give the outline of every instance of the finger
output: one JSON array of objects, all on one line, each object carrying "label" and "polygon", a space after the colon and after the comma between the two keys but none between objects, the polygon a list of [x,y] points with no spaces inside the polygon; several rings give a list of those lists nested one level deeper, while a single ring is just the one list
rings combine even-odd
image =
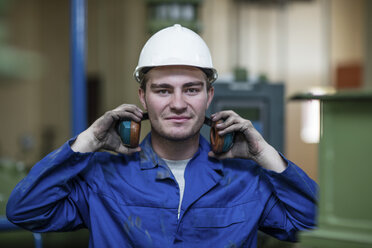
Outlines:
[{"label": "finger", "polygon": [[[130,104],[123,104],[116,108],[117,109],[111,110],[115,113],[117,113],[120,118],[128,118],[132,117],[127,115],[129,114],[133,114],[139,118],[142,119],[143,115],[143,112],[138,106]],[[141,121],[139,120],[136,118],[137,121]]]},{"label": "finger", "polygon": [[236,115],[236,113],[234,111],[230,110],[227,110],[223,111],[217,112],[211,115],[212,122],[213,121],[217,121],[221,119],[227,119],[228,117],[232,115]]},{"label": "finger", "polygon": [[118,148],[114,150],[116,151],[114,152],[117,152],[123,154],[129,155],[134,153],[136,152],[140,152],[141,150],[141,148],[140,147],[132,148],[127,147],[121,144],[120,144]]},{"label": "finger", "polygon": [[220,135],[225,135],[226,133],[235,132],[239,132],[243,133],[248,130],[255,130],[254,126],[253,125],[249,120],[244,120],[244,118],[242,122],[240,122],[236,123],[229,126],[222,130],[219,130],[218,133]]},{"label": "finger", "polygon": [[236,124],[233,124],[229,126],[224,128],[225,129],[219,129],[218,131],[218,135],[222,136],[226,134],[236,132],[241,130],[241,128],[242,124],[240,123]]},{"label": "finger", "polygon": [[114,110],[114,111],[123,112],[130,112],[138,115],[142,115],[143,114],[143,110],[138,107],[138,106],[131,104],[125,104],[121,105],[115,109]]},{"label": "finger", "polygon": [[114,110],[109,113],[112,118],[116,121],[124,119],[130,119],[136,122],[140,122],[141,121],[143,116],[142,113],[137,111],[133,112],[128,111],[124,110]]},{"label": "finger", "polygon": [[119,106],[114,109],[114,110],[118,110],[121,111],[126,110],[132,112],[138,111],[142,113],[143,113],[142,109],[141,109],[137,106],[133,104],[123,104]]},{"label": "finger", "polygon": [[230,116],[222,122],[217,124],[216,127],[217,129],[222,130],[236,123],[239,123],[239,118],[238,120],[237,116]]}]

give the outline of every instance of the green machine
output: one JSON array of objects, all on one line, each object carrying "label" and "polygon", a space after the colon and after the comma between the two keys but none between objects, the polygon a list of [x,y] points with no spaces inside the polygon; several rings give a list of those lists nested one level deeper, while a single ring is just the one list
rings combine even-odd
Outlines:
[{"label": "green machine", "polygon": [[323,95],[301,94],[294,96],[291,100],[312,100],[316,99],[320,101],[320,121],[319,166],[318,170],[319,180],[319,189],[318,230],[304,232],[300,234],[301,247],[308,248],[343,248],[363,248],[372,247],[372,162],[371,158],[372,152],[372,92],[351,91]]}]

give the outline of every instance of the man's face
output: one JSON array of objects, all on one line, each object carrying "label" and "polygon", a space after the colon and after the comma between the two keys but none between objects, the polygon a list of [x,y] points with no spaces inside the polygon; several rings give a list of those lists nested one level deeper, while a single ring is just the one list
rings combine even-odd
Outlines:
[{"label": "man's face", "polygon": [[156,67],[149,71],[147,76],[148,80],[146,84],[146,93],[143,89],[139,89],[139,95],[142,105],[148,112],[152,128],[152,132],[166,139],[174,141],[179,141],[186,140],[193,137],[198,134],[203,124],[206,111],[213,97],[214,91],[212,87],[207,91],[205,74],[199,69],[187,66],[165,66],[163,67]]}]

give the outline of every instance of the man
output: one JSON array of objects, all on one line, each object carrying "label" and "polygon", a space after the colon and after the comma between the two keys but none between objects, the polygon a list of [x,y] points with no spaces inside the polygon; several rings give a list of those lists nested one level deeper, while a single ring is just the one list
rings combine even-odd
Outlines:
[{"label": "man", "polygon": [[[179,25],[158,31],[144,46],[135,73],[136,80],[140,82],[139,97],[144,109],[148,112],[152,131],[137,148],[129,148],[123,145],[115,129],[118,121],[127,117],[139,123],[143,116],[143,111],[136,106],[124,104],[106,113],[75,139],[69,141],[35,165],[27,177],[18,184],[12,193],[7,206],[7,216],[12,222],[35,232],[62,231],[86,227],[90,230],[90,247],[256,247],[258,229],[284,240],[295,240],[297,230],[314,227],[316,185],[302,170],[282,156],[262,138],[249,121],[242,118],[232,111],[217,112],[211,117],[213,121],[225,120],[217,126],[220,136],[233,131],[237,134],[232,148],[224,154],[213,154],[208,143],[199,133],[204,121],[205,112],[212,100],[214,91],[212,85],[217,76],[207,46],[197,34]],[[110,150],[118,153],[97,152],[101,149]]]}]

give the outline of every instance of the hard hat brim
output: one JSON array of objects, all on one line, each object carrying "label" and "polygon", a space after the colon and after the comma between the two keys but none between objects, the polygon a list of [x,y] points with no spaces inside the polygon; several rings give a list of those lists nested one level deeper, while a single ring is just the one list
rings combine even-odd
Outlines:
[{"label": "hard hat brim", "polygon": [[[152,68],[156,67],[175,66],[190,66],[192,65],[184,64],[168,64],[170,65],[152,66],[148,66],[144,67],[136,68],[133,75],[135,80],[139,83],[142,81],[146,73],[148,73]],[[197,68],[203,71],[206,75],[209,83],[213,83],[218,77],[218,75],[216,69],[212,68],[207,68],[195,66],[191,66]]]}]

